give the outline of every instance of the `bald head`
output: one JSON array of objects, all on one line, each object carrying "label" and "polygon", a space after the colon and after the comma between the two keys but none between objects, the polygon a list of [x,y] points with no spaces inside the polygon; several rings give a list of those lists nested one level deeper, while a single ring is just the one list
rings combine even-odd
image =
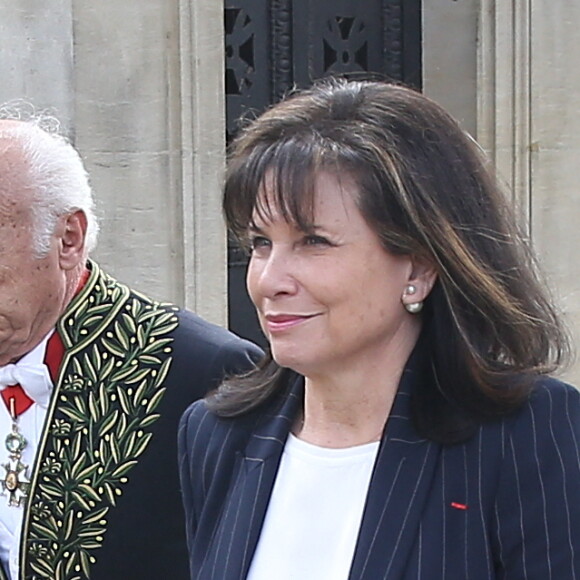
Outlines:
[{"label": "bald head", "polygon": [[28,126],[31,126],[28,122],[16,119],[0,119],[0,132],[7,130],[15,130],[24,129]]},{"label": "bald head", "polygon": [[21,122],[0,120],[0,204],[4,205],[8,204],[21,203],[29,209],[33,202],[33,197],[31,193],[32,185],[30,175],[30,165],[24,153],[21,140],[17,136],[25,127],[25,123]]}]

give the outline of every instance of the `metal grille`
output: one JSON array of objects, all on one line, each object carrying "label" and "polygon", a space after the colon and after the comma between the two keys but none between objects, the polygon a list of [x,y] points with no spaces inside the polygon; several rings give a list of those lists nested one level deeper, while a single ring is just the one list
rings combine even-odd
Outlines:
[{"label": "metal grille", "polygon": [[[421,88],[421,0],[226,0],[224,16],[226,47],[226,112],[228,141],[234,136],[244,118],[258,114],[271,104],[276,102],[293,86],[307,87],[316,79],[331,74],[354,76],[372,76],[399,81]],[[230,327],[236,332],[257,342],[264,343],[244,283],[246,258],[231,244],[228,253]]]}]

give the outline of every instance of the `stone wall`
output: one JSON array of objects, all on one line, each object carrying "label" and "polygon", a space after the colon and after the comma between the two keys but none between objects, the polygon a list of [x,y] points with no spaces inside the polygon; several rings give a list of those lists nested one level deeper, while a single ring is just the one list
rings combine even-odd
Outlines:
[{"label": "stone wall", "polygon": [[224,154],[223,58],[222,5],[214,0],[102,0],[96,3],[85,0],[56,0],[48,4],[40,0],[18,0],[18,4],[5,1],[0,8],[0,102],[24,98],[40,109],[50,108],[61,119],[64,129],[83,156],[96,194],[103,235],[94,256],[117,277],[156,297],[190,307],[202,315],[222,324],[226,322],[226,269],[225,236],[220,213],[220,183],[223,172]]}]

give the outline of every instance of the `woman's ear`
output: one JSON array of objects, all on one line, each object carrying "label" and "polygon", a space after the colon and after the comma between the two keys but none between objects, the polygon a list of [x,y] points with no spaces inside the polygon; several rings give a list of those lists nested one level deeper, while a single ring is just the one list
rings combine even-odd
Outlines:
[{"label": "woman's ear", "polygon": [[414,288],[413,294],[407,293],[404,297],[404,303],[411,302],[423,302],[429,295],[437,279],[438,274],[434,264],[429,260],[414,256],[411,260],[411,269],[408,281],[408,285]]},{"label": "woman's ear", "polygon": [[87,219],[85,213],[81,210],[77,210],[64,216],[59,230],[60,238],[59,259],[62,270],[72,270],[85,260],[86,255],[85,248],[87,224]]}]

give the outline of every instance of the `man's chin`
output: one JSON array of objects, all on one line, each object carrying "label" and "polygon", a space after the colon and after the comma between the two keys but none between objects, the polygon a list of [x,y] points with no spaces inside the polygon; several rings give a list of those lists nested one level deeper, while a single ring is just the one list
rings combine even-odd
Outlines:
[{"label": "man's chin", "polygon": [[0,366],[4,366],[8,364],[16,362],[31,350],[25,342],[14,342],[13,340],[9,340],[4,337],[2,332],[0,330]]}]

